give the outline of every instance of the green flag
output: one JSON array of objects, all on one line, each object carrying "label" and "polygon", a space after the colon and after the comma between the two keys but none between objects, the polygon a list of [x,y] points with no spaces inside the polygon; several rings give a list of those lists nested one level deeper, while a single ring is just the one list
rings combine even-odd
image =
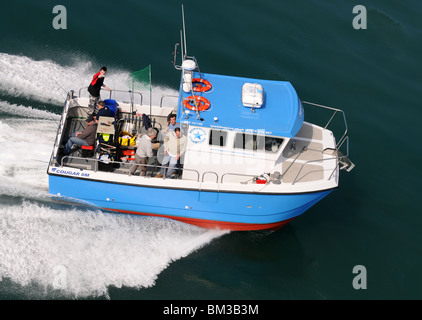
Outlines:
[{"label": "green flag", "polygon": [[136,89],[146,89],[151,90],[151,70],[150,65],[142,70],[136,71],[130,74],[127,80],[127,84],[129,88],[133,90]]}]

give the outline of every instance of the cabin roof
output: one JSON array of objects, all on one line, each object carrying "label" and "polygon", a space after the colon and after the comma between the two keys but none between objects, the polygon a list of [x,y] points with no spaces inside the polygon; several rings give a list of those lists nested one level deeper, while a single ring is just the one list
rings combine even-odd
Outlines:
[{"label": "cabin roof", "polygon": [[[229,130],[239,131],[286,137],[294,137],[300,129],[303,123],[304,117],[303,107],[297,94],[290,82],[284,81],[265,80],[221,75],[199,73],[193,72],[193,78],[201,78],[211,82],[212,88],[207,92],[195,92],[195,94],[204,97],[209,101],[211,106],[207,110],[199,112],[200,120],[195,111],[189,110],[188,117],[182,101],[193,94],[184,92],[181,85],[179,96],[178,117],[178,122],[198,126]],[[245,83],[260,84],[264,92],[264,98],[262,106],[258,108],[245,107],[242,103],[242,87]]]}]

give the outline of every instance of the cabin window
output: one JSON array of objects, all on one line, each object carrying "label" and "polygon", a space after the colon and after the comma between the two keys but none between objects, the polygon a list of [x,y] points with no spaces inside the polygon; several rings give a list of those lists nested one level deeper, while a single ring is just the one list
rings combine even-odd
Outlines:
[{"label": "cabin window", "polygon": [[252,134],[244,133],[236,133],[234,145],[234,148],[249,150],[263,150],[274,153],[278,152],[283,140],[282,138]]},{"label": "cabin window", "polygon": [[266,136],[265,139],[265,151],[271,152],[274,153],[278,152],[284,140],[283,138]]},{"label": "cabin window", "polygon": [[240,133],[236,133],[234,145],[234,148],[249,150],[253,150],[262,149],[263,145],[262,140],[261,138],[264,136],[259,136],[252,134]]},{"label": "cabin window", "polygon": [[210,145],[219,146],[225,146],[226,144],[227,137],[227,133],[226,131],[218,130],[211,130],[210,133],[209,139],[209,143]]}]

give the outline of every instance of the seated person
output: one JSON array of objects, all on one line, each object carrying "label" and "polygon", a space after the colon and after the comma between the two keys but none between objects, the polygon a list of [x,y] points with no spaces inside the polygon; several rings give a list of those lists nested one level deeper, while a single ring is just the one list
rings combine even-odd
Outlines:
[{"label": "seated person", "polygon": [[81,132],[77,132],[72,135],[67,142],[64,148],[64,154],[69,154],[73,145],[75,144],[81,146],[81,145],[88,146],[93,145],[95,144],[97,128],[97,123],[95,120],[95,116],[91,113],[86,120],[87,121],[87,125],[85,129]]},{"label": "seated person", "polygon": [[99,101],[97,105],[99,110],[96,115],[96,120],[98,121],[101,116],[109,117],[113,117],[114,119],[115,115],[114,112],[107,106],[106,106],[104,101]]},{"label": "seated person", "polygon": [[[115,119],[115,115],[114,111],[109,108],[106,104],[105,101],[99,101],[97,105],[99,110],[95,116],[97,124],[99,124],[99,121],[100,117],[110,117]],[[106,133],[103,132],[99,133],[99,140],[100,144],[102,143],[106,143],[108,144],[113,142],[109,139],[111,138],[111,133]],[[114,129],[116,129],[116,121],[114,121],[113,124],[114,125]],[[100,151],[100,145],[98,145],[98,151]]]}]

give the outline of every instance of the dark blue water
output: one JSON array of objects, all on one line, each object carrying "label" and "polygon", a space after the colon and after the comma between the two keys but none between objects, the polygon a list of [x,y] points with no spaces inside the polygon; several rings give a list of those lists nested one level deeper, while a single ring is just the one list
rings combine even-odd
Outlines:
[{"label": "dark blue water", "polygon": [[[368,1],[242,1],[185,2],[188,54],[197,56],[201,71],[247,77],[291,81],[303,100],[341,108],[346,112],[350,139],[350,156],[356,167],[352,172],[341,176],[339,189],[279,231],[232,233],[205,230],[166,220],[113,215],[93,209],[54,202],[49,196],[46,169],[66,90],[83,88],[99,67],[105,65],[110,69],[105,83],[114,89],[124,88],[128,74],[152,64],[153,95],[174,94],[178,89],[179,73],[171,66],[172,52],[181,28],[181,2],[168,0],[152,1],[62,1],[67,10],[67,30],[55,30],[52,25],[54,1],[35,1],[22,0],[4,3],[0,12],[0,121],[0,172],[2,183],[0,187],[0,299],[342,299],[422,299],[421,211],[418,201],[422,179],[420,138],[422,29],[420,1],[410,0],[400,2]],[[367,30],[353,29],[353,7],[360,4],[367,8]],[[367,289],[355,289],[353,268],[358,265],[366,267]]]}]

